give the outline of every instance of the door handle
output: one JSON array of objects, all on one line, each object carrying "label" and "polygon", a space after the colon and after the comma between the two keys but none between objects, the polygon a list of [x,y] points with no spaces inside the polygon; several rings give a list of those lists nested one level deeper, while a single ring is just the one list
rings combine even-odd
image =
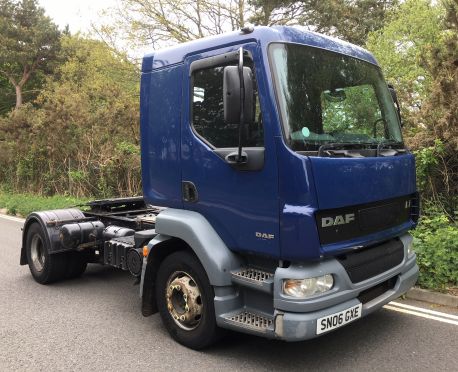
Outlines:
[{"label": "door handle", "polygon": [[190,181],[182,181],[182,197],[184,201],[193,203],[198,201],[198,194],[197,189],[194,183]]}]

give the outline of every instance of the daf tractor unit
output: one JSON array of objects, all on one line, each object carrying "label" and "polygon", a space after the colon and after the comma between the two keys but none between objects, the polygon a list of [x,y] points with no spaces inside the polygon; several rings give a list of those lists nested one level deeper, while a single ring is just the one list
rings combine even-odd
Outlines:
[{"label": "daf tractor unit", "polygon": [[143,197],[91,201],[84,207],[30,213],[24,225],[20,264],[28,264],[35,281],[44,284],[81,275],[91,262],[130,271],[139,283],[142,315],[149,316],[158,312],[171,336],[185,346],[198,350],[215,342],[226,329],[287,341],[306,340],[325,334],[367,315],[405,293],[415,284],[419,272],[409,230],[415,227],[419,216],[419,197],[416,190],[415,159],[403,143],[399,106],[394,89],[386,83],[376,60],[368,51],[343,41],[293,27],[247,27],[239,31],[193,41],[145,55],[142,63],[140,105],[141,115],[141,156]]}]

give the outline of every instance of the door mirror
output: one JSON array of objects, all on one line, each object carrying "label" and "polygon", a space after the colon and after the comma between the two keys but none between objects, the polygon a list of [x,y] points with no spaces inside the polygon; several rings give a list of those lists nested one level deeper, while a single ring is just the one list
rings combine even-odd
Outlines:
[{"label": "door mirror", "polygon": [[243,111],[244,123],[240,123],[241,113],[241,93],[239,69],[238,66],[227,66],[224,68],[223,81],[223,93],[224,115],[224,119],[226,123],[248,126],[254,121],[254,92],[253,75],[251,69],[248,67],[243,67],[243,74],[245,95]]}]

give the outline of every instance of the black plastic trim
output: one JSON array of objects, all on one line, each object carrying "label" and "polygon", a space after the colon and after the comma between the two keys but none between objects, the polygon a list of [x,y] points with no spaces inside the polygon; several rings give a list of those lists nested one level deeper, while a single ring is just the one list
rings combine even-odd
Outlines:
[{"label": "black plastic trim", "polygon": [[415,194],[410,194],[405,196],[374,202],[339,208],[317,211],[315,217],[321,245],[322,244],[329,244],[344,241],[385,230],[389,228],[397,226],[409,221],[416,222],[412,220],[412,205],[414,205]]},{"label": "black plastic trim", "polygon": [[392,239],[381,244],[369,247],[355,252],[337,256],[336,258],[345,269],[350,279],[353,283],[357,283],[380,274],[398,265],[403,261],[404,255],[404,247],[402,241],[399,239]]},{"label": "black plastic trim", "polygon": [[220,148],[212,150],[227,163],[235,169],[243,171],[258,171],[263,169],[264,165],[264,159],[265,147],[243,147],[243,152],[246,154],[247,160],[245,163],[233,163],[226,160],[226,156],[238,150],[235,146],[231,148]]}]

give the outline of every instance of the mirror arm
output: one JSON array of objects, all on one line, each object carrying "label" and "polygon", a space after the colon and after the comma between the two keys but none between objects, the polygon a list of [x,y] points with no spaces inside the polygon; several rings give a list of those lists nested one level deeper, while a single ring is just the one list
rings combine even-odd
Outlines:
[{"label": "mirror arm", "polygon": [[403,121],[402,121],[400,105],[398,100],[396,91],[393,85],[392,84],[388,84],[388,88],[395,104],[398,116],[401,127],[403,127]]},{"label": "mirror arm", "polygon": [[242,154],[242,145],[244,121],[244,115],[245,93],[244,81],[243,66],[243,47],[240,47],[239,52],[239,62],[238,66],[240,83],[240,120],[239,125],[238,142],[238,151],[237,162],[241,163],[246,161],[246,155],[245,158]]}]

